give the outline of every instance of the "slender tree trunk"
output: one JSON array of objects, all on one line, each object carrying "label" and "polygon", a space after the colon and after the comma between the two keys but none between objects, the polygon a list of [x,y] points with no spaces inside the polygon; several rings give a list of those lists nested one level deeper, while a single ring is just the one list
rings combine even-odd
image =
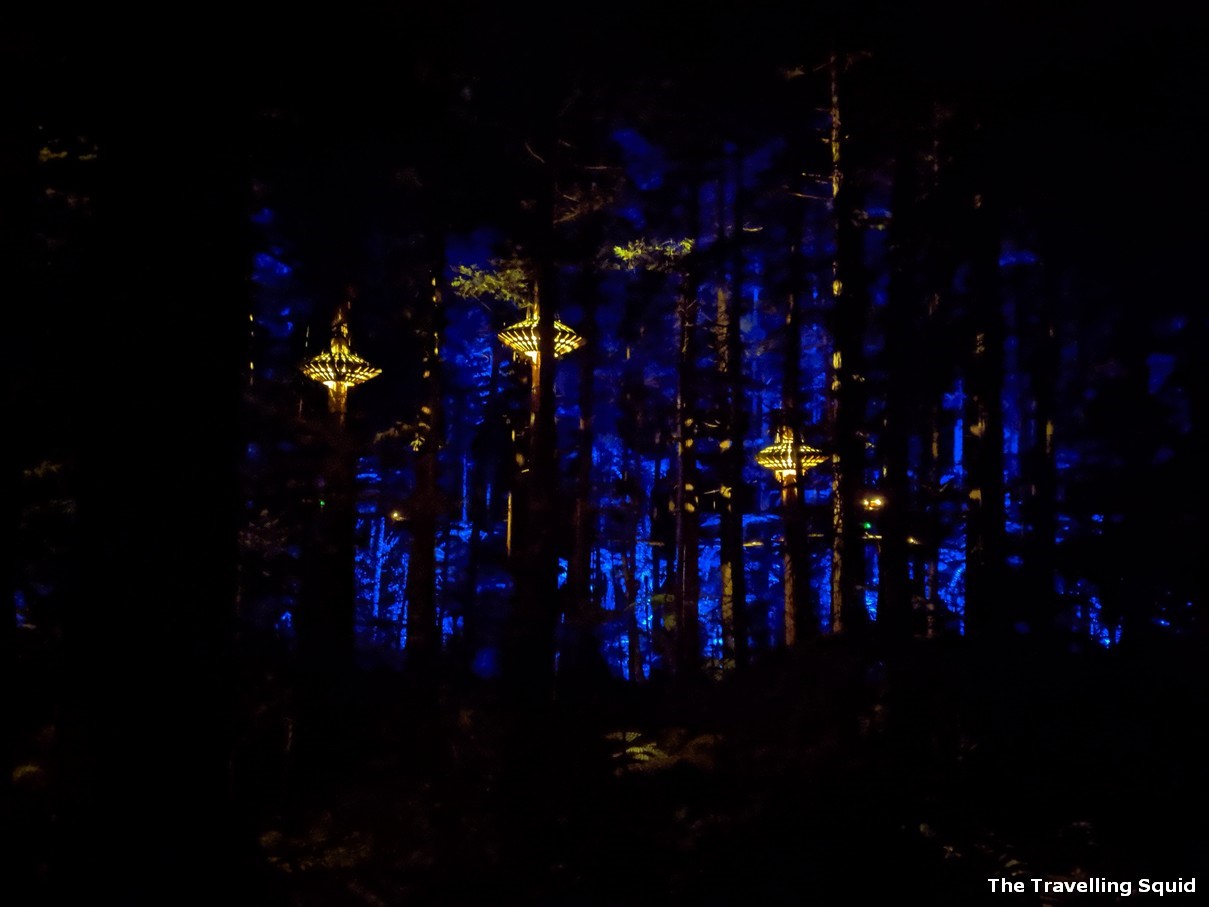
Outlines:
[{"label": "slender tree trunk", "polygon": [[695,414],[696,389],[695,374],[697,303],[694,283],[690,278],[679,299],[677,308],[679,333],[678,354],[677,419],[678,428],[675,503],[675,588],[677,633],[676,648],[676,671],[682,674],[697,672],[700,660],[700,632],[698,614],[699,582],[699,520],[695,447],[696,424]]},{"label": "slender tree trunk", "polygon": [[[541,112],[539,145],[550,157],[542,166],[538,177],[533,238],[534,302],[538,312],[538,354],[532,368],[531,405],[527,467],[522,473],[526,513],[506,669],[511,693],[519,707],[542,707],[552,702],[555,674],[555,637],[558,612],[558,563],[554,500],[558,478],[555,453],[554,321],[557,304],[553,241],[555,174],[553,156],[556,147],[553,104]],[[543,102],[550,101],[542,89]]]},{"label": "slender tree trunk", "polygon": [[593,427],[593,413],[596,390],[595,383],[596,350],[594,325],[591,318],[582,326],[586,347],[580,351],[579,420],[577,463],[575,478],[574,543],[569,560],[566,587],[571,610],[581,625],[590,626],[594,623],[591,611],[591,555],[595,541],[595,521],[596,509],[594,504],[592,475],[594,434]]},{"label": "slender tree trunk", "polygon": [[741,326],[742,310],[742,262],[738,241],[739,236],[741,161],[737,151],[727,160],[728,168],[719,180],[719,204],[724,206],[728,192],[734,193],[729,225],[724,209],[718,216],[718,240],[723,252],[717,298],[718,363],[727,396],[726,429],[720,473],[722,478],[720,536],[721,611],[725,662],[738,670],[746,667],[749,655],[749,632],[744,564],[743,513],[746,488],[743,477],[745,462],[744,443],[747,423]]},{"label": "slender tree trunk", "polygon": [[802,250],[803,226],[799,219],[790,256],[790,269],[788,290],[782,383],[782,422],[792,445],[794,474],[783,482],[781,492],[781,506],[784,542],[783,553],[783,639],[786,646],[793,647],[800,639],[817,635],[817,625],[813,618],[809,592],[810,575],[804,512],[800,491],[805,482],[805,472],[800,449],[804,442],[802,435],[801,392],[801,370],[802,296],[805,291],[805,263]]},{"label": "slender tree trunk", "polygon": [[492,362],[489,383],[482,401],[482,420],[471,442],[471,481],[472,495],[469,512],[471,535],[463,589],[465,650],[471,662],[488,642],[498,642],[493,628],[489,632],[487,615],[479,595],[478,582],[487,544],[493,530],[501,516],[506,520],[506,511],[499,503],[500,497],[507,499],[509,482],[504,478],[514,466],[514,459],[510,454],[506,467],[488,467],[495,461],[491,452],[500,445],[511,451],[511,444],[499,444],[502,435],[507,435],[497,406],[501,369],[505,348],[498,344],[491,347]]},{"label": "slender tree trunk", "polygon": [[623,572],[625,612],[625,622],[627,634],[627,664],[630,681],[637,683],[645,680],[644,662],[641,643],[641,629],[637,614],[639,597],[641,592],[636,575],[634,541],[623,555]]},{"label": "slender tree trunk", "polygon": [[743,433],[740,428],[744,415],[741,403],[736,404],[733,395],[741,392],[737,386],[736,372],[742,368],[734,359],[735,347],[731,325],[739,320],[738,307],[734,300],[736,292],[733,288],[719,293],[719,308],[725,339],[723,366],[732,397],[729,406],[727,447],[723,454],[721,502],[721,612],[726,662],[736,668],[746,665],[748,654],[748,630],[744,568],[742,497],[744,489],[741,478],[743,446]]},{"label": "slender tree trunk", "polygon": [[[1174,544],[1169,538],[1169,517],[1164,508],[1155,506],[1152,482],[1124,482],[1118,506],[1123,527],[1149,527],[1149,533],[1143,537],[1136,535],[1137,530],[1124,530],[1109,550],[1121,551],[1124,546],[1143,552],[1141,556],[1116,566],[1114,579],[1102,599],[1105,612],[1114,613],[1120,620],[1120,645],[1130,649],[1144,649],[1153,644],[1159,634],[1156,616],[1158,592],[1152,575],[1159,550],[1165,555]],[[1121,373],[1116,380],[1115,400],[1120,401],[1122,413],[1144,413],[1150,404],[1148,397],[1149,372],[1142,343],[1125,344],[1120,356]],[[1121,456],[1125,475],[1143,477],[1154,470],[1153,440],[1144,430],[1132,430],[1120,439],[1117,452]],[[1136,310],[1125,315],[1135,337],[1145,336],[1146,317]],[[1138,281],[1137,273],[1129,273],[1123,280]]]},{"label": "slender tree trunk", "polygon": [[858,222],[859,197],[850,163],[846,163],[842,135],[839,87],[839,61],[833,56],[829,69],[831,90],[831,138],[836,245],[835,274],[833,285],[831,399],[833,434],[833,488],[832,631],[858,631],[868,623],[865,605],[865,565],[862,496],[864,485],[865,440],[864,436],[863,349],[866,296],[863,238]]},{"label": "slender tree trunk", "polygon": [[407,584],[408,630],[406,655],[410,674],[417,678],[428,678],[434,670],[440,647],[440,637],[436,617],[436,553],[440,503],[439,474],[439,455],[444,436],[439,339],[442,331],[444,251],[438,248],[433,255],[432,297],[419,330],[421,399],[418,423],[420,442],[415,468],[415,489],[412,499],[412,545]]},{"label": "slender tree trunk", "polygon": [[[37,156],[35,113],[30,98],[19,98],[5,130],[0,131],[0,271],[6,275],[6,289],[13,301],[8,313],[7,336],[21,340],[6,357],[3,365],[4,399],[10,424],[24,429],[11,433],[0,454],[0,501],[9,540],[21,538],[24,473],[50,452],[43,447],[48,439],[26,427],[42,424],[38,410],[54,408],[55,399],[35,382],[47,373],[37,359],[46,352],[50,305],[47,292],[38,293],[35,280],[35,196]],[[22,820],[13,809],[13,786],[9,783],[15,767],[18,695],[8,695],[0,708],[0,767],[4,780],[0,787],[0,829],[13,844],[13,866],[31,865],[35,847],[42,844],[19,827]],[[5,685],[10,692],[20,690],[23,677],[18,672],[17,641],[18,617],[17,602],[21,584],[21,545],[10,542],[0,554],[0,592],[6,599],[0,610],[0,657]],[[66,412],[56,413],[69,425]]]},{"label": "slender tree trunk", "polygon": [[596,280],[586,269],[579,282],[579,298],[585,301],[584,309],[588,314],[581,328],[585,341],[584,348],[578,351],[580,372],[578,404],[579,418],[573,523],[573,545],[569,556],[564,598],[569,639],[560,660],[560,672],[575,695],[593,692],[598,679],[607,675],[607,666],[601,654],[597,631],[599,616],[592,585],[592,555],[596,545],[598,514],[593,481],[593,451],[594,445],[593,414],[597,389],[595,378],[598,351],[595,318]]},{"label": "slender tree trunk", "polygon": [[1041,295],[1036,325],[1031,332],[1036,336],[1030,357],[1033,439],[1026,466],[1026,478],[1029,484],[1024,513],[1026,527],[1025,596],[1026,617],[1033,632],[1045,636],[1052,636],[1058,628],[1058,606],[1055,587],[1057,531],[1057,473],[1055,449],[1056,391],[1059,369],[1059,346],[1056,315],[1061,291],[1055,265],[1045,256],[1043,260]]},{"label": "slender tree trunk", "polygon": [[[307,665],[307,672],[321,687],[352,668],[355,588],[354,560],[355,552],[355,506],[354,453],[351,439],[337,414],[324,412],[315,441],[319,448],[317,486],[305,587],[297,622],[300,653]],[[317,689],[316,696],[326,695]]]},{"label": "slender tree trunk", "polygon": [[[230,678],[226,675],[233,633],[238,513],[239,404],[248,312],[246,214],[237,117],[205,98],[180,96],[152,122],[130,93],[114,90],[114,108],[101,136],[96,203],[105,227],[93,250],[91,301],[76,310],[84,357],[70,366],[83,407],[79,513],[81,576],[64,629],[64,649],[73,697],[64,734],[85,754],[78,783],[85,796],[65,809],[61,878],[77,878],[87,889],[69,900],[87,899],[100,889],[127,903],[158,900],[189,878],[196,894],[215,901],[241,886],[230,878],[238,814],[228,797]],[[166,186],[188,216],[164,222]],[[130,382],[131,362],[146,381]],[[138,854],[139,871],[131,872],[131,854]],[[149,155],[148,148],[172,149],[171,153]]]},{"label": "slender tree trunk", "polygon": [[788,436],[793,447],[795,474],[785,479],[781,489],[781,505],[784,540],[783,553],[783,638],[785,646],[792,647],[800,640],[816,634],[816,624],[811,618],[808,588],[810,575],[800,488],[805,479],[800,451],[801,439],[799,407],[797,403],[798,369],[797,362],[800,344],[797,294],[792,294],[789,301],[788,332],[793,339],[786,347],[787,363],[791,358],[795,364],[786,366],[783,390],[783,409],[789,425]]},{"label": "slender tree trunk", "polygon": [[886,395],[880,442],[883,508],[880,517],[881,539],[879,570],[878,623],[889,637],[902,639],[911,635],[913,598],[909,576],[908,529],[910,494],[908,453],[912,407],[911,389],[916,385],[916,364],[912,352],[916,345],[914,335],[918,290],[914,277],[920,253],[917,240],[921,229],[914,212],[917,189],[915,152],[910,122],[902,127],[904,135],[900,138],[892,202],[890,278],[885,329],[885,351]]},{"label": "slender tree trunk", "polygon": [[985,191],[985,182],[979,178],[968,198],[972,293],[968,303],[968,327],[965,339],[968,351],[967,388],[963,448],[967,479],[966,594],[966,629],[973,636],[998,637],[1014,622],[1007,609],[1014,604],[1004,600],[1005,563],[1004,548],[1004,476],[1002,395],[1004,376],[1004,326],[998,276],[999,242],[998,201],[993,190]]},{"label": "slender tree trunk", "polygon": [[924,625],[925,637],[930,639],[938,636],[944,627],[941,618],[942,605],[941,598],[940,547],[943,532],[941,482],[942,473],[941,452],[942,415],[939,403],[933,403],[928,410],[927,443],[924,462],[926,559],[924,570],[924,606],[926,611]]},{"label": "slender tree trunk", "polygon": [[953,427],[948,421],[940,400],[955,380],[950,332],[947,290],[951,268],[948,260],[951,211],[943,202],[941,181],[943,149],[941,135],[945,110],[938,104],[933,104],[928,149],[925,158],[926,169],[919,202],[915,209],[922,233],[929,238],[920,254],[921,277],[920,294],[925,301],[918,359],[922,381],[921,405],[924,409],[924,440],[920,479],[920,506],[922,510],[923,583],[924,613],[921,627],[926,638],[936,638],[946,628],[949,604],[942,601],[941,547],[946,533],[944,514],[947,505],[942,483],[946,465],[944,461],[944,437]]}]

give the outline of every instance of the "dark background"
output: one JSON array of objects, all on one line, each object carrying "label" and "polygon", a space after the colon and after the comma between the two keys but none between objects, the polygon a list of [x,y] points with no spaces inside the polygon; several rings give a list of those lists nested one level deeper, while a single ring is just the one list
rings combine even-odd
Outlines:
[{"label": "dark background", "polygon": [[[867,51],[883,78],[869,110],[938,92],[984,112],[997,174],[1052,236],[1083,283],[1084,324],[1104,329],[1124,362],[1145,324],[1177,317],[1189,333],[1178,363],[1195,389],[1204,325],[1203,15],[1171,4],[864,4],[819,8],[787,4],[618,6],[528,10],[498,5],[185,8],[135,14],[99,8],[18,11],[0,33],[4,80],[3,164],[7,516],[20,535],[35,535],[23,511],[22,473],[43,462],[68,463],[74,525],[53,579],[62,608],[53,631],[33,637],[6,621],[6,812],[17,840],[5,886],[14,903],[54,903],[108,892],[133,903],[200,900],[255,904],[436,903],[513,895],[528,903],[672,902],[857,903],[916,893],[933,903],[978,903],[989,876],[1012,875],[1020,859],[1033,875],[1190,878],[1207,866],[1202,721],[1205,702],[1203,588],[1185,628],[1127,653],[951,646],[886,655],[838,640],[721,685],[646,695],[618,689],[589,709],[523,719],[481,691],[449,687],[429,710],[409,678],[359,674],[331,693],[332,745],[286,766],[264,715],[295,714],[272,696],[306,696],[290,667],[233,645],[236,571],[245,418],[240,391],[254,174],[332,162],[330,185],[296,185],[298,210],[325,210],[308,231],[315,297],[338,297],[373,193],[361,165],[381,154],[418,154],[459,92],[473,85],[475,120],[446,147],[456,193],[451,223],[518,226],[517,151],[535,103],[577,85],[604,109],[650,98],[664,116],[753,136],[777,131],[766,73],[841,49]],[[1149,503],[1124,548],[1185,589],[1202,582],[1203,446],[1187,441],[1185,473],[1158,486],[1121,466],[1108,473]],[[56,233],[41,207],[38,148],[99,155],[97,173],[82,177],[89,213]],[[680,758],[668,772],[622,772],[602,730],[624,726]],[[1122,407],[1119,443],[1146,433],[1147,413]],[[19,588],[25,549],[10,547],[4,562],[10,588]],[[60,237],[67,253],[48,255],[46,235]]]}]

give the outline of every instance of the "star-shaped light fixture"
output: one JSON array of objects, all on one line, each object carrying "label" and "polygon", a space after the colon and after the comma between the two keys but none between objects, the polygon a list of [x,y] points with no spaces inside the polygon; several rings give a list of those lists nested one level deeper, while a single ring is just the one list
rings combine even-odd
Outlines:
[{"label": "star-shaped light fixture", "polygon": [[302,374],[326,386],[329,394],[329,411],[343,418],[346,408],[348,390],[380,374],[382,370],[373,366],[351,350],[347,320],[347,303],[338,310],[333,322],[332,335],[329,349],[307,360],[301,367]]},{"label": "star-shaped light fixture", "polygon": [[[539,352],[539,315],[535,309],[529,316],[498,333],[497,338],[515,352],[524,355],[536,363]],[[585,339],[571,328],[556,319],[554,323],[554,354],[556,358],[574,351],[585,344]]]},{"label": "star-shaped light fixture", "polygon": [[[791,433],[783,428],[778,431],[777,442],[760,450],[756,456],[756,464],[773,471],[778,481],[784,484],[797,476]],[[800,467],[804,471],[826,462],[827,457],[815,448],[805,444],[798,445]]]}]

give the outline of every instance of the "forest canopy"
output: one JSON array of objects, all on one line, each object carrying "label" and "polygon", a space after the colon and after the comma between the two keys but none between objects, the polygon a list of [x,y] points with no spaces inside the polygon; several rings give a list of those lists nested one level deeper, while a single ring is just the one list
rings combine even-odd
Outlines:
[{"label": "forest canopy", "polygon": [[[835,816],[846,841],[867,817],[902,863],[941,875],[942,852],[1006,878],[1011,839],[1053,873],[1082,871],[1094,824],[1122,855],[1147,795],[1170,806],[1200,752],[1176,727],[1203,704],[1203,676],[1188,670],[1205,638],[1201,248],[1193,222],[1203,204],[1200,21],[1151,6],[867,3],[855,7],[659,5],[544,9],[354,5],[336,15],[265,9],[198,15],[191,42],[165,31],[146,41],[96,27],[108,11],[22,25],[0,38],[12,109],[3,130],[3,248],[10,318],[4,381],[17,430],[7,446],[9,616],[3,643],[28,697],[6,715],[12,814],[26,822],[30,872],[44,882],[77,859],[112,878],[128,841],[154,854],[162,875],[232,862],[227,844],[274,878],[317,872],[397,899],[393,881],[432,865],[431,892],[464,864],[432,843],[435,827],[464,841],[487,888],[508,852],[557,890],[565,864],[602,879],[601,848],[634,823],[618,814],[559,857],[541,822],[615,801],[649,822],[641,848],[707,854],[715,826],[731,847],[748,832],[725,791],[751,783],[759,854],[779,852],[769,830],[795,809],[813,815],[792,847],[812,848]],[[321,801],[354,793],[386,805],[365,824]],[[1106,807],[1121,775],[1148,777],[1119,816]],[[830,858],[855,869],[838,844],[797,870],[818,880]],[[948,807],[968,794],[982,812],[967,822]],[[210,837],[225,803],[243,825]],[[365,794],[379,768],[400,787]],[[673,856],[681,896],[700,892]],[[801,781],[830,771],[843,793]]]}]

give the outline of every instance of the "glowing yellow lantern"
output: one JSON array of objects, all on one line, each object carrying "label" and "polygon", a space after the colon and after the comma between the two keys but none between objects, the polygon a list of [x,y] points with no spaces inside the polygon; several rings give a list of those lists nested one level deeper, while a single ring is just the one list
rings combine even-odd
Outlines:
[{"label": "glowing yellow lantern", "polygon": [[[783,484],[797,477],[792,440],[788,430],[780,429],[776,443],[762,449],[756,455],[756,464],[773,471],[777,479]],[[803,471],[826,462],[827,457],[815,448],[805,444],[798,444],[798,459]]]},{"label": "glowing yellow lantern", "polygon": [[341,307],[333,323],[333,331],[329,350],[319,354],[306,361],[301,367],[303,374],[325,386],[329,393],[329,410],[343,418],[345,412],[348,390],[380,374],[382,370],[372,366],[363,358],[352,352],[346,318],[346,307]]},{"label": "glowing yellow lantern", "polygon": [[[535,363],[539,357],[539,316],[535,311],[529,316],[498,333],[497,338],[516,353],[525,355]],[[554,354],[556,358],[571,352],[583,346],[585,339],[569,327],[556,319],[554,323]]]}]

